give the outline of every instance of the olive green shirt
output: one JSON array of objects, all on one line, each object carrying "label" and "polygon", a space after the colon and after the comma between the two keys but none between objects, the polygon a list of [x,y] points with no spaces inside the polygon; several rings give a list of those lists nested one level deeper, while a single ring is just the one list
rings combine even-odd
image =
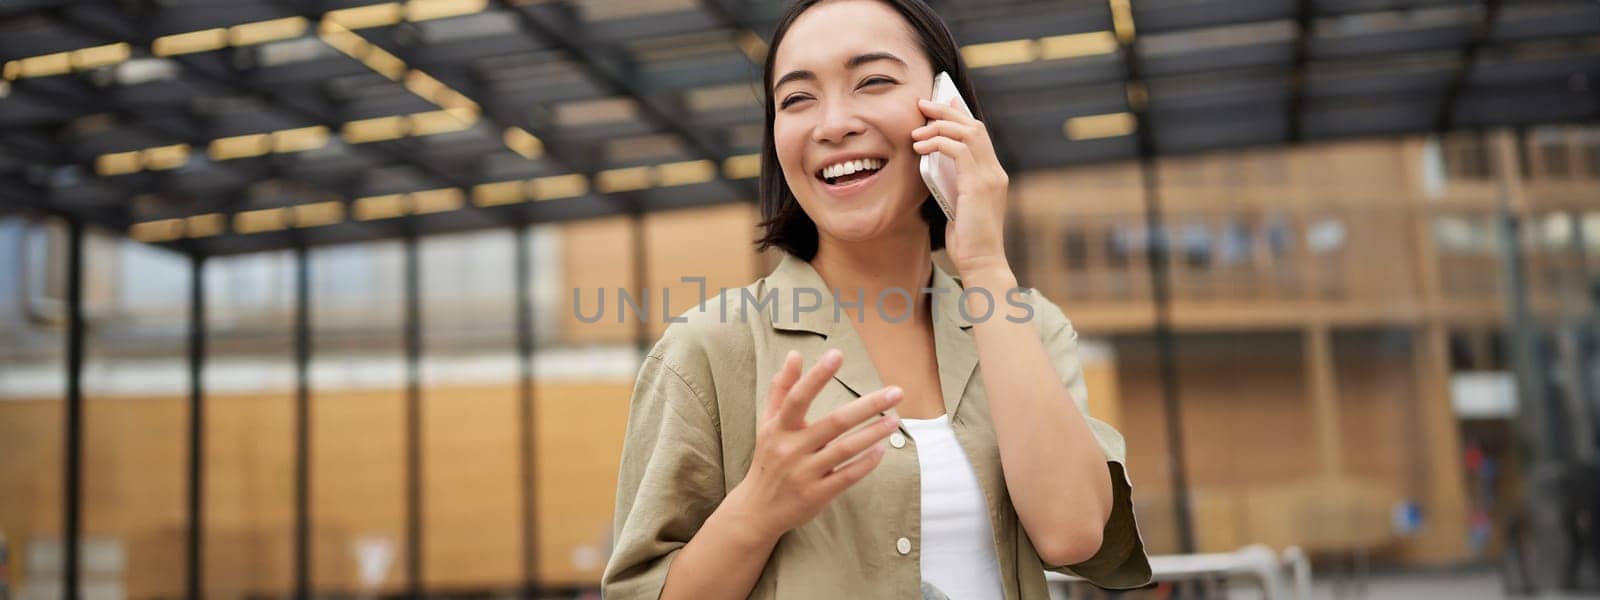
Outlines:
[{"label": "olive green shirt", "polygon": [[[679,316],[644,358],[634,389],[621,462],[614,520],[614,548],[601,582],[607,598],[659,598],[671,561],[748,471],[766,390],[789,350],[798,350],[809,367],[830,347],[843,351],[843,366],[809,407],[808,421],[882,385],[847,312],[836,307],[835,296],[808,262],[786,253],[773,273],[743,288],[726,290]],[[1043,565],[1010,502],[985,388],[976,368],[978,357],[970,322],[957,304],[961,282],[935,265],[930,288],[948,290],[934,293],[933,325],[940,384],[947,415],[984,492],[1006,599],[1046,600],[1045,569],[1077,575],[1103,587],[1122,589],[1144,586],[1152,575],[1133,511],[1122,436],[1103,421],[1087,419],[1111,470],[1114,504],[1099,551],[1081,564]],[[868,598],[920,598],[920,473],[914,440],[907,435],[871,474],[836,497],[815,519],[781,536],[749,597],[759,599]],[[1075,331],[1061,309],[1033,289],[1011,300],[1032,306],[1032,319],[1065,386],[1084,411],[1086,394]],[[1006,304],[1005,290],[995,290],[995,319],[1026,314]]]}]

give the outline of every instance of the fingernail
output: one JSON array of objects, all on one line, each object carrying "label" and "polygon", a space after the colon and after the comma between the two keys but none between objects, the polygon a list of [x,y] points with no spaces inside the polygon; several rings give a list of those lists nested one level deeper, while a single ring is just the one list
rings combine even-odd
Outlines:
[{"label": "fingernail", "polygon": [[885,420],[887,426],[892,429],[897,428],[900,422],[898,415],[888,415]]},{"label": "fingernail", "polygon": [[898,401],[903,397],[903,392],[901,388],[896,386],[888,388],[885,393],[886,398],[891,401]]}]

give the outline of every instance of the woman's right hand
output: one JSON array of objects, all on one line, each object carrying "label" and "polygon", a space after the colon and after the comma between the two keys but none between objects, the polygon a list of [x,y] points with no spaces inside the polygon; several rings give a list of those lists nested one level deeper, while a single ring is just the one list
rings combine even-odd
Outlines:
[{"label": "woman's right hand", "polygon": [[798,352],[789,352],[779,373],[773,377],[756,438],[751,467],[745,477],[732,492],[749,510],[749,521],[765,538],[774,540],[790,530],[809,522],[835,497],[870,473],[881,461],[886,450],[882,441],[897,429],[899,422],[894,414],[879,416],[857,430],[855,426],[899,404],[904,394],[899,387],[890,386],[858,398],[835,409],[813,423],[806,423],[806,414],[814,398],[839,369],[843,353],[830,349],[802,376],[802,360]]}]

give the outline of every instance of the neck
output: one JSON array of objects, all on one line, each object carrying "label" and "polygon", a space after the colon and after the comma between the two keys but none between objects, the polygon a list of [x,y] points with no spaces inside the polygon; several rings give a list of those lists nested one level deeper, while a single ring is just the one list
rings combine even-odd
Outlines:
[{"label": "neck", "polygon": [[[915,227],[900,235],[880,236],[868,241],[852,242],[820,236],[817,254],[810,263],[829,288],[837,289],[839,300],[852,303],[862,301],[863,306],[845,308],[851,318],[866,322],[887,321],[922,323],[928,320],[928,300],[922,289],[931,285],[933,264],[929,248],[930,242],[926,227]],[[878,300],[883,290],[904,290],[909,293],[912,308],[907,309],[907,296],[897,291],[883,296],[881,315]],[[915,319],[901,320],[910,313]]]}]

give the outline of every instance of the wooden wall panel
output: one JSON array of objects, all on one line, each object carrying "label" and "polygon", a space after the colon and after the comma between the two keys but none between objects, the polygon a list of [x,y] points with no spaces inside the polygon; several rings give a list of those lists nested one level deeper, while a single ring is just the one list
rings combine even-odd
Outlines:
[{"label": "wooden wall panel", "polygon": [[[757,212],[755,206],[742,203],[653,214],[645,218],[649,299],[649,325],[652,339],[666,328],[660,301],[663,287],[670,289],[670,315],[676,315],[698,303],[699,285],[681,282],[680,277],[706,277],[707,297],[714,295],[719,287],[742,287],[767,272],[752,243],[757,236]],[[561,246],[565,281],[561,291],[560,339],[564,343],[630,342],[634,339],[637,316],[630,306],[623,323],[617,321],[617,287],[628,288],[636,304],[643,305],[633,285],[633,226],[628,218],[609,218],[563,225]],[[605,288],[605,313],[598,323],[584,323],[577,318],[571,306],[573,287],[582,290],[582,307],[585,315],[595,315],[598,288]]]},{"label": "wooden wall panel", "polygon": [[700,209],[666,212],[653,215],[646,222],[650,294],[652,311],[650,318],[652,338],[659,337],[668,325],[660,307],[662,289],[669,289],[669,315],[675,316],[699,304],[700,284],[681,282],[682,277],[704,277],[706,298],[715,297],[720,288],[737,288],[747,285],[767,272],[756,273],[758,259],[752,242],[758,235],[756,224],[758,219],[756,206],[741,203]]},{"label": "wooden wall panel", "polygon": [[446,589],[475,588],[521,579],[520,476],[518,460],[516,396],[512,386],[452,387],[426,387],[422,414],[423,474],[424,580],[426,587]]},{"label": "wooden wall panel", "polygon": [[403,591],[407,555],[405,525],[404,396],[401,390],[365,390],[315,394],[312,404],[311,496],[313,528],[313,586],[319,589],[362,590],[355,548],[363,540],[386,539],[392,549],[387,574],[376,591]]},{"label": "wooden wall panel", "polygon": [[[241,395],[214,395],[207,403],[205,457],[205,571],[203,583],[207,598],[238,598],[253,593],[285,594],[293,589],[293,547],[291,537],[293,525],[293,396],[285,392]],[[136,590],[130,589],[130,598],[137,598]],[[182,569],[181,562],[169,568]]]},{"label": "wooden wall panel", "polygon": [[60,399],[33,401],[0,402],[0,465],[0,520],[0,529],[5,532],[12,557],[7,566],[9,576],[14,584],[24,577],[25,561],[21,558],[27,540],[60,536],[62,524],[62,481],[65,405]]},{"label": "wooden wall panel", "polygon": [[[505,385],[425,389],[425,578],[438,589],[513,587],[522,579],[522,481],[517,460],[516,387]],[[225,598],[288,593],[292,584],[292,398],[278,394],[213,396],[208,403],[205,597]],[[91,402],[86,431],[86,524],[89,534],[120,537],[129,557],[125,579],[130,599],[181,596],[183,582],[186,400],[178,398],[115,398]],[[354,592],[358,586],[354,544],[361,538],[388,537],[395,551],[382,590],[403,590],[405,578],[403,404],[399,390],[319,392],[313,401],[313,577],[318,590]],[[536,387],[537,401],[541,576],[548,585],[596,584],[609,552],[611,518],[631,381],[541,383]],[[60,523],[60,402],[56,400],[0,401],[0,454],[29,468],[0,468],[0,521],[14,550],[11,577],[21,587],[27,542],[55,535]]]},{"label": "wooden wall panel", "polygon": [[[591,343],[624,343],[634,340],[635,324],[631,321],[619,322],[617,311],[617,289],[624,288],[637,299],[638,291],[634,290],[633,269],[634,260],[632,226],[628,217],[615,217],[564,224],[560,230],[564,284],[559,291],[561,311],[556,320],[560,343],[582,344]],[[575,311],[580,309],[589,319],[602,310],[600,319],[592,324],[580,321]],[[580,302],[576,307],[573,303],[573,289],[579,290]],[[596,290],[604,290],[604,306],[600,307],[600,293]]]},{"label": "wooden wall panel", "polygon": [[125,558],[125,586],[159,596],[177,596],[182,594],[185,538],[186,471],[187,457],[184,439],[188,419],[187,410],[179,398],[85,398],[84,409],[83,486],[83,535],[121,539]]},{"label": "wooden wall panel", "polygon": [[550,584],[584,585],[597,583],[610,552],[611,519],[614,511],[616,485],[632,387],[631,381],[596,381],[583,383],[544,384],[539,387],[538,446],[539,489],[537,499],[539,514],[544,516],[539,543],[541,579]]},{"label": "wooden wall panel", "polygon": [[[1327,510],[1306,485],[1319,475],[1301,343],[1296,334],[1180,336],[1179,383],[1183,410],[1186,460],[1193,497],[1193,513],[1199,551],[1226,551],[1254,541],[1308,540],[1324,533],[1292,515]],[[1412,482],[1417,462],[1423,459],[1416,437],[1422,433],[1413,408],[1416,381],[1406,336],[1374,332],[1336,335],[1333,355],[1338,381],[1338,410],[1345,469],[1340,479],[1369,522],[1400,497],[1428,498]],[[1128,339],[1117,343],[1117,377],[1132,477],[1147,531],[1146,540],[1154,552],[1175,552],[1165,424],[1154,351],[1148,339]]]}]

